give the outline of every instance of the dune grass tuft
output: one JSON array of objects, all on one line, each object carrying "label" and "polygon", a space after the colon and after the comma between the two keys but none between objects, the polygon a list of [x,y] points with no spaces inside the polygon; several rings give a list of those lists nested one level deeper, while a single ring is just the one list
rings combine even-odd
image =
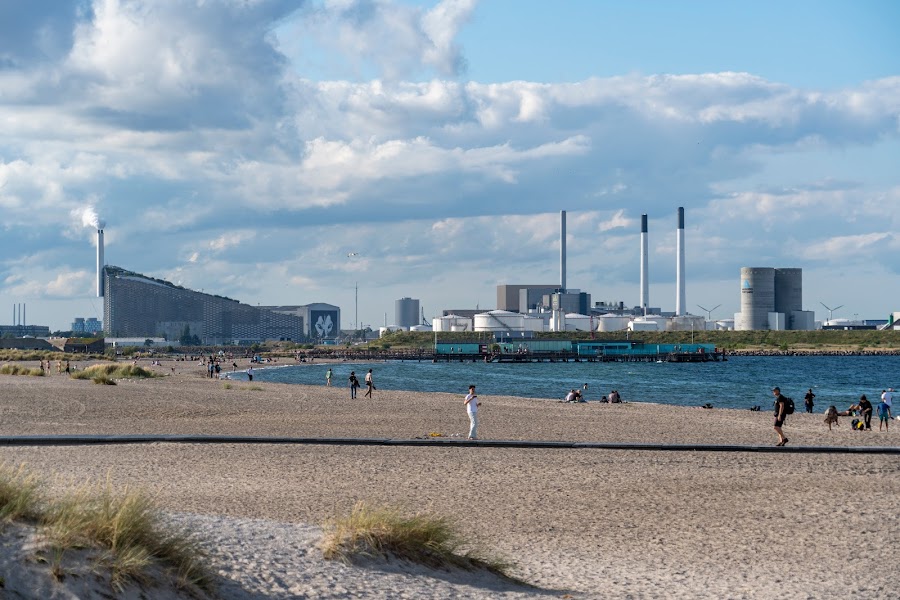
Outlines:
[{"label": "dune grass tuft", "polygon": [[83,548],[96,548],[101,551],[95,558],[97,565],[109,569],[112,583],[120,590],[129,581],[145,582],[156,565],[172,576],[176,584],[186,589],[198,588],[207,591],[212,590],[212,575],[205,562],[205,555],[193,537],[188,533],[163,522],[162,515],[153,500],[142,492],[128,489],[116,490],[108,481],[101,485],[88,483],[78,486],[61,496],[48,500],[39,493],[40,481],[22,466],[15,468],[0,462],[0,514],[4,519],[36,522],[48,542],[50,559],[45,559],[55,577],[61,578],[65,575],[62,569],[63,557],[68,550]]},{"label": "dune grass tuft", "polygon": [[11,375],[43,376],[46,375],[42,369],[35,367],[29,367],[17,364],[4,364],[0,369],[0,374]]},{"label": "dune grass tuft", "polygon": [[203,555],[196,543],[184,533],[164,525],[154,501],[144,493],[125,488],[118,494],[108,481],[102,486],[87,484],[80,486],[54,502],[44,514],[42,522],[53,545],[64,550],[86,544],[97,545],[105,550],[99,560],[111,570],[113,583],[119,586],[129,580],[141,580],[155,562],[164,564],[173,570],[180,585],[192,584],[201,587],[209,585],[209,575],[201,562]]},{"label": "dune grass tuft", "polygon": [[355,557],[395,557],[435,568],[457,567],[468,570],[483,569],[508,579],[519,581],[508,574],[514,565],[508,561],[483,553],[475,548],[458,533],[453,522],[444,517],[422,513],[406,516],[396,509],[373,507],[363,502],[358,502],[349,515],[331,520],[325,524],[325,535],[322,542],[323,555],[328,559],[336,559],[348,562]]},{"label": "dune grass tuft", "polygon": [[12,467],[5,462],[0,464],[0,520],[17,520],[21,519],[30,520],[37,518],[37,507],[42,500],[39,490],[40,483],[37,477],[30,473],[23,465]]},{"label": "dune grass tuft", "polygon": [[143,378],[152,378],[162,376],[157,373],[139,366],[133,365],[103,364],[96,364],[88,367],[80,371],[72,372],[71,377],[75,379],[89,379],[99,384],[115,385],[114,379]]}]

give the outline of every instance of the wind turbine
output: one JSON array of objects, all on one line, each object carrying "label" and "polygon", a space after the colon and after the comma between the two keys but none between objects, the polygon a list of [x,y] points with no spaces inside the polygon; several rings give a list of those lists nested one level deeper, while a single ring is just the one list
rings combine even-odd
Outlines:
[{"label": "wind turbine", "polygon": [[717,305],[711,309],[708,309],[698,304],[699,305],[696,305],[708,314],[707,321],[711,321],[711,313],[715,310],[721,306],[721,304]]},{"label": "wind turbine", "polygon": [[841,305],[833,308],[829,307],[823,303],[821,301],[820,303],[821,305],[826,308],[829,312],[829,317],[828,319],[829,323],[832,319],[832,316],[833,312],[843,307],[845,305]]}]

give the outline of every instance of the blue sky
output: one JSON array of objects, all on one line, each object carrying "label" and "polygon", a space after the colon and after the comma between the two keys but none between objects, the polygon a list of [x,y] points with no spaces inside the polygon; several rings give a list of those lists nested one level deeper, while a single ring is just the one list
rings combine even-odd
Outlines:
[{"label": "blue sky", "polygon": [[687,307],[722,305],[718,318],[738,311],[740,266],[787,266],[804,268],[804,306],[824,317],[820,303],[846,306],[834,316],[882,318],[900,307],[900,235],[900,41],[900,5],[893,2],[611,2],[292,0],[193,2],[183,0],[83,0],[74,3],[34,2],[0,4],[0,209],[3,213],[0,307],[26,302],[28,322],[65,330],[75,316],[102,316],[102,302],[93,296],[94,247],[86,213],[106,220],[107,263],[254,304],[337,303],[348,326],[354,312],[354,286],[359,284],[359,320],[374,327],[393,320],[395,298],[419,297],[429,318],[446,308],[493,307],[498,283],[551,282],[558,280],[558,210],[569,211],[568,283],[601,299],[638,303],[639,215],[650,214],[650,304],[674,309],[674,233],[676,207],[686,207]]}]

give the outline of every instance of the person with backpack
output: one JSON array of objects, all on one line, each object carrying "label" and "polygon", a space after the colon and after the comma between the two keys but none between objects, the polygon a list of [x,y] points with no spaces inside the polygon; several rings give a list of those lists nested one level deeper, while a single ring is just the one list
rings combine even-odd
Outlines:
[{"label": "person with backpack", "polygon": [[774,412],[775,416],[774,425],[774,429],[780,439],[776,446],[783,446],[789,441],[784,435],[782,428],[787,415],[793,412],[793,401],[782,395],[779,387],[774,387],[772,391],[775,398],[775,407]]}]

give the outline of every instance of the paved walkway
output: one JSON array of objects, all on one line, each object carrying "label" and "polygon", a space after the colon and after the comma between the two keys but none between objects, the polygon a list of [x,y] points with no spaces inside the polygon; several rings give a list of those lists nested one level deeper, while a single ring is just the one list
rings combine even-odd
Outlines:
[{"label": "paved walkway", "polygon": [[624,443],[547,441],[502,440],[472,440],[438,437],[406,439],[348,438],[312,438],[192,435],[49,435],[27,436],[0,436],[0,446],[66,446],[170,443],[193,444],[295,444],[300,445],[401,446],[472,447],[553,449],[601,449],[655,451],[730,452],[824,453],[829,454],[879,454],[900,455],[900,447],[858,446],[778,446],[733,445]]}]

